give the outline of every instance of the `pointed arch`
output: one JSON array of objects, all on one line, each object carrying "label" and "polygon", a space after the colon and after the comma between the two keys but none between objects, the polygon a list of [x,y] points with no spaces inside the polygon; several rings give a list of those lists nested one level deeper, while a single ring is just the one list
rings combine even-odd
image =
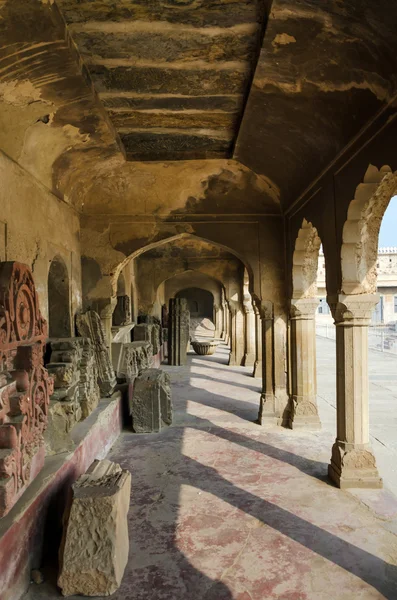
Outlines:
[{"label": "pointed arch", "polygon": [[293,285],[293,299],[306,298],[315,298],[317,294],[317,280],[318,260],[321,242],[317,229],[312,224],[304,218],[298,234],[293,255],[292,281]]},{"label": "pointed arch", "polygon": [[384,165],[380,170],[370,164],[367,170],[363,181],[356,189],[354,198],[350,203],[345,224],[343,229],[341,255],[342,293],[347,294],[376,293],[377,281],[376,265],[378,250],[378,238],[382,219],[392,197],[397,194],[397,172],[393,173],[390,167]]}]

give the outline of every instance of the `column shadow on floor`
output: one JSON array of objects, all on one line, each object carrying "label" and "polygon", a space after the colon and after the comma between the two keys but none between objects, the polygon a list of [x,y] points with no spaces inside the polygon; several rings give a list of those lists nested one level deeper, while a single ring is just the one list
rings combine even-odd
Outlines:
[{"label": "column shadow on floor", "polygon": [[[325,481],[327,464],[294,454],[261,441],[253,440],[237,432],[221,427],[207,419],[188,414],[188,402],[191,395],[197,396],[197,388],[186,384],[186,394],[175,403],[178,413],[189,417],[186,425],[172,427],[158,434],[148,435],[124,434],[108,457],[131,471],[133,488],[129,518],[130,548],[129,560],[120,589],[111,597],[115,600],[202,600],[232,600],[235,596],[224,582],[210,578],[191,563],[180,548],[180,541],[184,537],[179,528],[181,490],[184,485],[201,490],[216,497],[308,549],[312,552],[351,573],[380,592],[388,600],[396,600],[397,578],[396,567],[277,505],[237,486],[220,475],[215,468],[204,465],[184,454],[183,447],[186,429],[195,428],[293,466],[306,475]],[[54,570],[49,569],[47,583],[31,589],[28,600],[49,600],[61,597],[55,586]],[[193,402],[223,410],[219,405],[232,407],[233,399],[218,395],[199,389],[200,397]],[[53,560],[58,549],[52,548],[48,556]],[[166,464],[168,455],[168,471],[162,473],[162,463]],[[266,571],[261,575],[266,583]],[[343,491],[339,500],[343,503]]]}]

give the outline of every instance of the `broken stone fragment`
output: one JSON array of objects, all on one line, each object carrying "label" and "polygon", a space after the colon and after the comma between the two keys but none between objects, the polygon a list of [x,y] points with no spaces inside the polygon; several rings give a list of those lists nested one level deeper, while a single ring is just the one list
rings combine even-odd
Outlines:
[{"label": "broken stone fragment", "polygon": [[168,374],[160,369],[148,369],[136,378],[134,388],[130,411],[132,417],[133,429],[136,433],[146,433],[159,432],[162,427],[172,424],[172,405],[171,398],[170,379]]},{"label": "broken stone fragment", "polygon": [[58,583],[63,595],[107,596],[115,592],[120,586],[128,558],[129,546],[127,516],[130,502],[131,474],[117,464],[107,460],[97,460],[91,465],[86,474],[82,475],[72,487],[73,497],[70,505],[65,511],[63,537],[60,550],[60,572]]}]

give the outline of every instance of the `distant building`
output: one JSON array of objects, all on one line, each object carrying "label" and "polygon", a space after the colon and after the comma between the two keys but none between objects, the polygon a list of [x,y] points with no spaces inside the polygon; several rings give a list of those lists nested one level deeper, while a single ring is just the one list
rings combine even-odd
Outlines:
[{"label": "distant building", "polygon": [[[380,296],[380,301],[373,314],[373,321],[380,323],[390,323],[397,322],[397,247],[385,247],[378,250],[377,266],[378,280],[378,292]],[[317,281],[318,295],[320,302],[317,313],[324,316],[324,320],[331,320],[331,315],[329,307],[326,301],[325,266],[324,255],[321,248],[318,263]]]}]

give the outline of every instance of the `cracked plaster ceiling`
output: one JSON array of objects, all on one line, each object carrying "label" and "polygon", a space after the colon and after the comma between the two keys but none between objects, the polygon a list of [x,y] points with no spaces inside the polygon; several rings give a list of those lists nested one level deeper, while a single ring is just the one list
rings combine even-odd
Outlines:
[{"label": "cracked plaster ceiling", "polygon": [[223,159],[232,158],[252,171],[277,192],[285,210],[376,113],[392,100],[396,91],[397,9],[387,0],[331,0],[326,3],[315,0],[273,0],[272,7],[260,0],[48,0],[0,0],[0,148],[58,194],[67,197],[76,181],[86,181],[106,172],[117,178],[118,169],[125,171],[125,157],[131,161],[163,161]]}]

